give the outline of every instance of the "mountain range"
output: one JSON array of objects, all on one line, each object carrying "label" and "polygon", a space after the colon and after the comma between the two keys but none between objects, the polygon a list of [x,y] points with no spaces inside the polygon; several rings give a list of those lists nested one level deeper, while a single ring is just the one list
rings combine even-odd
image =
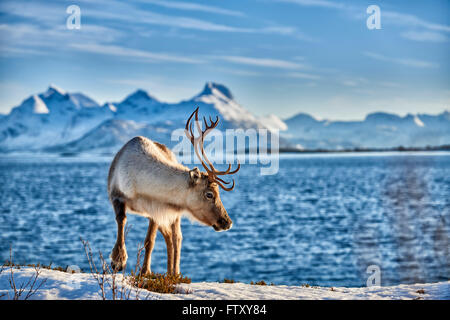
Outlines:
[{"label": "mountain range", "polygon": [[257,117],[238,104],[230,90],[222,84],[207,82],[200,93],[189,99],[176,103],[164,103],[143,90],[137,90],[120,102],[113,102],[100,105],[92,99],[81,93],[69,93],[51,84],[46,92],[28,97],[18,106],[13,108],[8,115],[0,115],[0,150],[4,152],[16,151],[47,152],[91,152],[114,153],[127,141],[136,135],[143,135],[172,147],[177,143],[171,140],[171,134],[175,129],[184,128],[186,120],[196,107],[200,107],[200,114],[213,117],[219,116],[221,120],[219,130],[238,128],[246,129],[255,128],[264,128],[275,134],[280,130],[280,146],[287,148],[312,149],[387,148],[402,146],[407,147],[420,147],[450,144],[450,113],[446,111],[438,115],[423,114],[400,116],[393,114],[379,112],[370,114],[362,121],[339,121],[319,120],[305,113],[300,113],[288,119],[282,120],[276,116]]},{"label": "mountain range", "polygon": [[307,114],[301,113],[285,121],[288,128],[282,135],[291,142],[301,148],[310,149],[344,149],[367,148],[395,148],[399,147],[416,148],[421,148],[429,146],[438,146],[450,144],[450,114],[447,110],[438,115],[418,114],[408,114],[402,117],[391,113],[379,112],[368,114],[362,121],[340,121],[318,120]]}]

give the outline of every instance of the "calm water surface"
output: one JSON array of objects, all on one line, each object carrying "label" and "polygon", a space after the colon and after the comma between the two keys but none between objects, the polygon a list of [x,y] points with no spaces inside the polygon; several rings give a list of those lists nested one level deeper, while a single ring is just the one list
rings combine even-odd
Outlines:
[{"label": "calm water surface", "polygon": [[[235,191],[222,193],[222,200],[234,224],[229,232],[216,233],[212,228],[197,225],[184,218],[182,225],[183,239],[181,271],[195,281],[214,281],[230,278],[246,282],[262,280],[279,284],[297,285],[304,283],[329,286],[365,286],[368,275],[365,270],[371,265],[377,265],[381,270],[381,285],[404,283],[441,281],[450,279],[450,154],[431,154],[317,156],[299,155],[281,155],[279,174],[261,177],[258,165],[245,165],[237,175]],[[4,261],[8,259],[10,245],[13,249],[15,263],[52,263],[56,266],[78,265],[85,270],[89,269],[79,237],[90,242],[94,252],[101,251],[107,257],[115,243],[116,225],[113,211],[107,199],[106,182],[110,158],[4,157],[0,158],[0,258]],[[138,244],[143,242],[147,228],[146,218],[128,215],[128,222],[131,226],[127,241],[130,270],[134,265]],[[152,260],[153,271],[166,272],[165,243],[159,233]]]}]

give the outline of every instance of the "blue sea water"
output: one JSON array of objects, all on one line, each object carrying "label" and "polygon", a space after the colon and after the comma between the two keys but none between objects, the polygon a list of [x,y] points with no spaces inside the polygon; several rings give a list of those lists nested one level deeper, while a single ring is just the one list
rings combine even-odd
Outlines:
[{"label": "blue sea water", "polygon": [[[217,281],[226,278],[246,282],[263,280],[277,284],[299,285],[304,283],[326,286],[364,286],[370,274],[366,272],[369,265],[377,265],[381,271],[381,285],[393,285],[401,283],[431,282],[450,280],[450,154],[403,154],[281,155],[279,172],[275,175],[261,176],[259,165],[244,165],[236,177],[236,189],[231,192],[222,192],[222,200],[233,222],[233,228],[226,232],[216,233],[212,228],[197,225],[184,218],[182,225],[183,243],[181,258],[181,272],[195,281]],[[106,182],[111,157],[80,158],[0,156],[0,260],[7,261],[12,246],[15,263],[51,263],[55,266],[79,265],[85,272],[90,269],[79,237],[89,241],[95,254],[101,252],[108,257],[115,242],[116,224],[113,211],[107,197]],[[128,214],[130,229],[126,242],[129,258],[129,269],[134,268],[139,243],[143,243],[147,228],[147,219]],[[165,242],[159,233],[152,259],[152,270],[158,272],[166,272]]]}]

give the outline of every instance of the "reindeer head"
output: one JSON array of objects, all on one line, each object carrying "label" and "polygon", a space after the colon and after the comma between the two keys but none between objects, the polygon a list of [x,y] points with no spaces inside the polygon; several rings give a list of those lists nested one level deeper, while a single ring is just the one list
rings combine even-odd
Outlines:
[{"label": "reindeer head", "polygon": [[[191,213],[196,219],[205,224],[212,227],[217,231],[224,231],[231,228],[232,222],[221,202],[219,191],[219,186],[226,191],[230,191],[234,188],[235,184],[233,179],[231,187],[224,186],[231,183],[225,181],[219,177],[236,173],[241,168],[238,162],[238,167],[232,172],[230,163],[226,171],[219,171],[215,169],[213,165],[206,156],[203,145],[205,136],[218,125],[219,117],[213,122],[210,116],[210,125],[207,124],[206,118],[203,118],[205,126],[204,130],[201,129],[198,117],[198,107],[191,115],[186,123],[185,134],[192,143],[196,155],[199,159],[206,172],[202,172],[197,168],[190,170],[190,184],[192,191],[188,200]],[[195,114],[195,121],[199,137],[195,137],[193,131],[191,121]]]}]

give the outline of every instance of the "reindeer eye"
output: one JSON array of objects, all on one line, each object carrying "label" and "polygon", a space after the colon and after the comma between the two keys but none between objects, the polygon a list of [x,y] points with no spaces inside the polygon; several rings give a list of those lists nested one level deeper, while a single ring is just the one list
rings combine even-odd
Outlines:
[{"label": "reindeer eye", "polygon": [[211,199],[215,198],[214,197],[214,194],[211,192],[206,192],[205,194],[206,198]]}]

